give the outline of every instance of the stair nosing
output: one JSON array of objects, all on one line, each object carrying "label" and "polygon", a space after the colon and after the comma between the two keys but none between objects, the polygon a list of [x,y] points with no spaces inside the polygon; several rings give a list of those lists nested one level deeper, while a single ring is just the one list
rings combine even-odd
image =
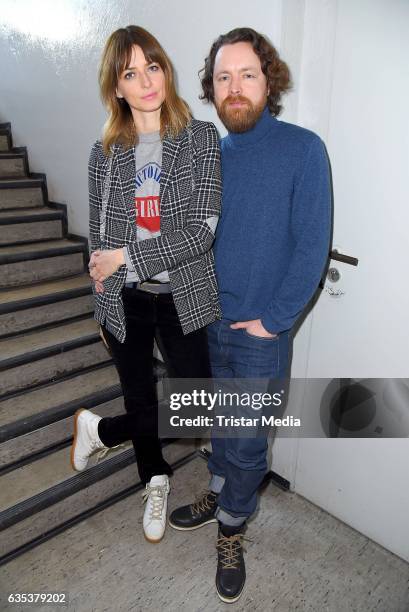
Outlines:
[{"label": "stair nosing", "polygon": [[[81,337],[54,344],[50,346],[32,350],[29,352],[0,360],[0,373],[10,369],[60,354],[91,344],[101,341],[98,331],[93,332],[95,333],[89,333]],[[84,317],[84,321],[87,318],[93,318],[91,317]]]},{"label": "stair nosing", "polygon": [[119,382],[102,390],[96,391],[85,396],[71,400],[62,404],[55,406],[36,414],[21,418],[9,424],[0,427],[0,443],[3,443],[59,421],[73,415],[77,409],[81,407],[90,408],[114,399],[122,395],[122,390]]},{"label": "stair nosing", "polygon": [[43,389],[75,378],[80,374],[86,374],[109,366],[113,364],[112,360],[107,351],[107,360],[103,362],[98,362],[76,370],[71,370],[51,379],[38,382],[26,387],[12,390],[7,392],[0,396],[0,408],[2,402],[22,396],[28,393]]},{"label": "stair nosing", "polygon": [[[41,188],[44,186],[44,178],[39,177],[22,176],[24,177],[14,177],[8,178],[4,177],[0,177],[0,189],[19,189],[17,188],[25,189],[38,187]],[[14,182],[16,184],[10,184]]]},{"label": "stair nosing", "polygon": [[[43,203],[41,206],[37,205],[27,206],[9,206],[2,208],[0,206],[0,213],[3,212],[15,212],[17,215],[19,211],[24,210],[37,210],[38,208],[42,208],[44,207]],[[1,201],[0,204],[1,206]]]},{"label": "stair nosing", "polygon": [[[31,261],[79,253],[85,252],[85,243],[77,242],[78,243],[62,245],[58,247],[50,247],[44,250],[38,251],[35,250],[6,255],[0,253],[0,265],[18,263],[24,261]],[[37,245],[42,244],[39,241]],[[55,240],[61,240],[60,238]]]},{"label": "stair nosing", "polygon": [[72,436],[49,446],[44,447],[36,451],[29,455],[23,457],[13,463],[0,466],[0,478],[18,469],[22,468],[46,457],[52,454],[64,449],[72,443]]},{"label": "stair nosing", "polygon": [[[62,318],[58,318],[49,322],[44,323],[32,324],[28,327],[23,328],[18,330],[6,333],[0,335],[0,342],[4,340],[13,340],[25,334],[48,331],[54,327],[65,324],[74,323],[93,316],[94,311],[88,309],[74,315],[63,316]],[[60,300],[55,302],[56,304],[66,300]],[[90,297],[86,294],[79,297]],[[30,308],[26,310],[31,310]]]},{"label": "stair nosing", "polygon": [[[0,158],[3,159],[25,159],[27,155],[27,151],[26,151],[23,146],[22,151],[8,150],[0,151]],[[22,147],[16,147],[18,149]]]},{"label": "stair nosing", "polygon": [[[63,290],[60,290],[54,293],[46,293],[37,296],[5,303],[3,304],[0,302],[0,315],[27,309],[34,307],[55,303],[82,296],[92,294],[92,286],[90,282],[89,286],[84,285],[80,287]],[[0,293],[0,299],[1,301],[1,291]]]},{"label": "stair nosing", "polygon": [[[15,225],[20,225],[24,223],[40,223],[47,221],[62,220],[64,216],[63,211],[57,210],[47,209],[47,211],[25,216],[19,215],[7,217],[2,218],[2,212],[6,212],[0,210],[0,226]],[[47,207],[37,207],[38,209]],[[20,210],[24,210],[22,207]]]}]

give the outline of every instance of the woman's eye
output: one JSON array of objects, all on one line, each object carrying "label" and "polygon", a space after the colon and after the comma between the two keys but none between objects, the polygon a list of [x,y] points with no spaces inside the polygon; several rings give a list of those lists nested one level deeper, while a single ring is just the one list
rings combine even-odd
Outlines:
[{"label": "woman's eye", "polygon": [[157,72],[159,70],[159,66],[157,64],[153,64],[148,67],[148,70],[152,72]]},{"label": "woman's eye", "polygon": [[128,80],[134,76],[134,72],[129,72],[125,74],[124,78],[127,80]]}]

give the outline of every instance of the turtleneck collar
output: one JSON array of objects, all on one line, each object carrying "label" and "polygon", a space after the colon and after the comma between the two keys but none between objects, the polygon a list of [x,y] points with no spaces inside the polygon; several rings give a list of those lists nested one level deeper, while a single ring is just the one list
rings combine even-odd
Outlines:
[{"label": "turtleneck collar", "polygon": [[277,123],[277,119],[271,115],[267,105],[264,109],[262,114],[254,127],[247,131],[242,133],[236,133],[230,132],[226,138],[233,147],[239,147],[237,148],[252,146],[262,139],[272,128]]}]

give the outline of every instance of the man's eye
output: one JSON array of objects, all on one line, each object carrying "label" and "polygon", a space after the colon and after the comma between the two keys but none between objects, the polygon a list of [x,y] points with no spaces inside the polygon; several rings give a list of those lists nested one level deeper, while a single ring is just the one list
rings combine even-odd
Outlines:
[{"label": "man's eye", "polygon": [[255,78],[255,75],[254,75],[250,73],[246,73],[244,76],[246,77],[244,78]]},{"label": "man's eye", "polygon": [[228,76],[227,75],[224,75],[220,76],[218,80],[221,81],[226,81],[228,80]]}]

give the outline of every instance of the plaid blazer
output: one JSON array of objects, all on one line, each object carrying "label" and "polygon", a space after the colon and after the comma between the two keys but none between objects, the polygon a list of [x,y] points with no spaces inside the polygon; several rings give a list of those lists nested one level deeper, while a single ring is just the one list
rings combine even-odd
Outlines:
[{"label": "plaid blazer", "polygon": [[[194,120],[175,138],[165,137],[163,141],[162,166],[160,190],[161,236],[137,243],[135,216],[135,147],[125,150],[119,145],[114,145],[112,155],[107,157],[104,153],[102,143],[98,140],[92,147],[89,163],[90,250],[120,248],[126,245],[133,265],[141,282],[164,270],[168,270],[174,302],[184,334],[205,326],[221,316],[212,249],[215,227],[214,220],[220,215],[221,197],[220,158],[218,135],[212,123]],[[125,318],[121,293],[126,277],[126,266],[121,266],[118,271],[104,282],[104,293],[97,294],[93,283],[95,302],[95,318],[109,330],[120,342],[124,342],[126,334]]]}]

